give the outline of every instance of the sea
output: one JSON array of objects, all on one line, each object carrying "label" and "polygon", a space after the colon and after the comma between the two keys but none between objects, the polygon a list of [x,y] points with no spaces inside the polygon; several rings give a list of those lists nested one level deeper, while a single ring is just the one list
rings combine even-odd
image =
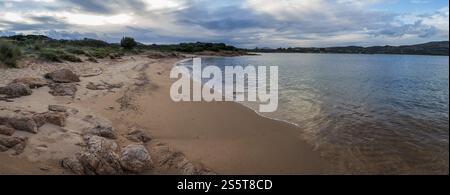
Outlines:
[{"label": "sea", "polygon": [[[202,57],[202,66],[216,65],[223,70],[225,66],[278,66],[279,78],[279,99],[278,108],[274,113],[258,113],[266,117],[291,123],[299,127],[299,135],[326,159],[332,164],[332,173],[351,174],[449,174],[449,56],[393,55],[329,54],[268,53],[252,56],[228,57]],[[239,102],[258,112],[258,102]],[[177,65],[192,68],[192,60],[183,60]],[[209,79],[202,79],[204,84]],[[224,75],[225,78],[234,75]]]}]

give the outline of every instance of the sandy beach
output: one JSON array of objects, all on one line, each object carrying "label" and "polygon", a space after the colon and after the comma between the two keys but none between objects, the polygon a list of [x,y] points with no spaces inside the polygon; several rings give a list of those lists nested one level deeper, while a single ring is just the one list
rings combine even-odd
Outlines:
[{"label": "sandy beach", "polygon": [[[39,113],[47,111],[49,105],[63,105],[77,111],[68,113],[66,126],[60,127],[50,124],[45,124],[34,134],[18,131],[14,134],[28,137],[28,143],[21,154],[15,155],[8,151],[0,153],[0,174],[74,174],[71,170],[61,167],[61,160],[70,157],[83,150],[86,146],[83,142],[84,131],[88,126],[86,116],[109,120],[117,136],[115,141],[120,149],[132,143],[127,137],[131,129],[140,129],[152,139],[144,144],[153,161],[153,166],[139,174],[330,174],[329,164],[314,150],[300,138],[300,130],[295,126],[260,116],[252,110],[237,103],[227,102],[191,102],[175,103],[170,98],[169,90],[172,82],[169,77],[170,70],[176,62],[183,59],[174,57],[155,59],[151,59],[144,55],[135,56],[126,56],[118,60],[104,60],[99,63],[89,63],[35,64],[23,69],[1,69],[2,79],[0,85],[5,85],[15,78],[26,76],[42,77],[45,73],[62,67],[66,67],[81,75],[85,75],[77,85],[76,95],[72,97],[57,97],[50,95],[48,86],[33,90],[33,95],[13,99],[12,102],[0,101],[0,106],[4,112],[16,110]],[[100,87],[87,89],[88,85]]]}]

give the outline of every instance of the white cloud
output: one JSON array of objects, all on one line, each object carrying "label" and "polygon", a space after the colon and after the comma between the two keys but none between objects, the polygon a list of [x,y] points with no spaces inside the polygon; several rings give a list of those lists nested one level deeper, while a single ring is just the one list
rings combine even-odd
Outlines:
[{"label": "white cloud", "polygon": [[[103,1],[73,0],[58,1],[54,0],[7,0],[0,3],[0,29],[18,32],[43,32],[49,29],[64,32],[64,38],[71,32],[79,32],[76,37],[91,33],[95,33],[114,41],[125,34],[135,36],[142,42],[222,41],[246,47],[259,46],[308,46],[341,45],[351,44],[362,45],[377,43],[386,44],[426,42],[431,40],[448,39],[449,18],[448,7],[433,12],[423,13],[382,11],[375,9],[376,5],[391,3],[393,1],[379,0],[248,0],[243,1],[217,0],[213,1],[199,0],[107,0]],[[424,3],[424,0],[412,0],[407,3]]]}]

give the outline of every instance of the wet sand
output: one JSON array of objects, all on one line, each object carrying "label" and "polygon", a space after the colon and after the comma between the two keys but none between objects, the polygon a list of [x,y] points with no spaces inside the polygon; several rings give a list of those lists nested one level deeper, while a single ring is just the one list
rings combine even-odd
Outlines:
[{"label": "wet sand", "polygon": [[177,103],[172,101],[169,96],[170,84],[175,81],[169,79],[169,71],[177,59],[169,59],[151,64],[145,72],[146,76],[150,82],[149,86],[143,88],[138,91],[128,92],[130,108],[118,111],[117,109],[112,110],[108,107],[120,108],[120,104],[116,100],[124,96],[124,92],[111,95],[88,99],[79,103],[82,107],[87,107],[112,121],[119,131],[130,125],[137,125],[147,128],[154,137],[184,153],[188,159],[202,163],[207,167],[220,174],[328,174],[328,164],[307,144],[299,136],[299,129],[292,125],[260,116],[253,111],[239,104],[230,102],[185,102]]}]

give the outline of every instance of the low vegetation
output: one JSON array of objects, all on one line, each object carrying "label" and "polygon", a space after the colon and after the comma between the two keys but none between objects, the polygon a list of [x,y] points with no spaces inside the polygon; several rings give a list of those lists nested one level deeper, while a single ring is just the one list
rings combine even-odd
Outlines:
[{"label": "low vegetation", "polygon": [[9,67],[17,67],[17,62],[20,58],[22,55],[22,53],[20,49],[12,44],[8,42],[0,40],[0,63],[1,63]]},{"label": "low vegetation", "polygon": [[1,63],[5,64],[9,67],[16,67],[18,62],[23,56],[53,62],[82,62],[83,60],[91,62],[98,62],[99,59],[117,59],[129,54],[137,54],[148,51],[169,52],[176,52],[193,53],[207,51],[215,52],[224,51],[233,52],[240,51],[240,49],[221,43],[204,43],[200,42],[194,43],[186,43],[167,45],[147,45],[136,42],[133,37],[124,37],[120,43],[109,43],[101,40],[89,39],[87,38],[79,40],[57,40],[41,35],[16,35],[7,37],[0,37],[1,47],[0,59]]}]

